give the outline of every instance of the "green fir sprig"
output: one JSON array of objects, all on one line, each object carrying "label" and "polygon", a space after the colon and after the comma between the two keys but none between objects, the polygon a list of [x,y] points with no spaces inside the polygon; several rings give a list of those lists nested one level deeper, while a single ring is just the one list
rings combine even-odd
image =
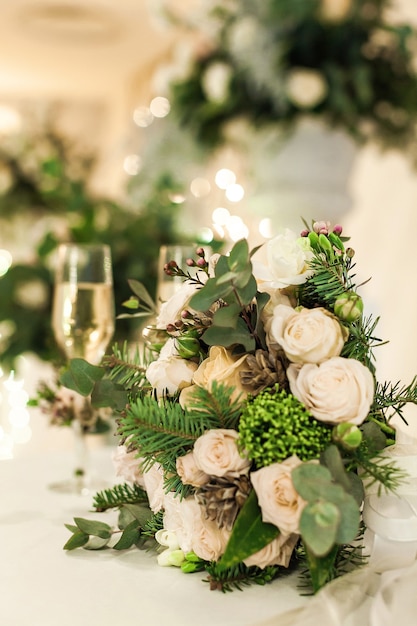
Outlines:
[{"label": "green fir sprig", "polygon": [[209,576],[203,581],[209,583],[211,590],[219,590],[225,593],[236,589],[242,591],[244,586],[248,586],[252,584],[264,585],[269,583],[277,577],[279,572],[285,571],[278,566],[269,566],[263,569],[254,566],[248,567],[243,563],[239,563],[229,568],[220,567],[215,561],[207,565],[206,570]]},{"label": "green fir sprig", "polygon": [[118,508],[126,504],[147,504],[148,500],[147,493],[138,484],[132,484],[124,483],[115,485],[111,488],[100,491],[96,493],[93,499],[93,503],[94,509],[98,512],[103,512],[110,509]]}]

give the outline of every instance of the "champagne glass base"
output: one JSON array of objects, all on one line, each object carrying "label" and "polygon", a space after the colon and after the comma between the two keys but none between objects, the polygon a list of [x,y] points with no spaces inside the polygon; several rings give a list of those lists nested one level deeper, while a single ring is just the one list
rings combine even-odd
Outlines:
[{"label": "champagne glass base", "polygon": [[48,489],[56,493],[86,496],[91,496],[100,491],[110,487],[109,483],[101,479],[93,478],[89,478],[82,476],[77,476],[64,480],[55,482],[48,485]]}]

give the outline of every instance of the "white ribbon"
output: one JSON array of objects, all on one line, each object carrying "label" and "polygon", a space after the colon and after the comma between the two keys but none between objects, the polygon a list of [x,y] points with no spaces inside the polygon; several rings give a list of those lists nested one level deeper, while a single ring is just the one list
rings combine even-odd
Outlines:
[{"label": "white ribbon", "polygon": [[415,445],[396,444],[384,452],[386,456],[409,475],[394,495],[390,493],[378,495],[376,486],[367,490],[363,511],[363,518],[367,528],[365,536],[365,543],[370,554],[369,563],[375,571],[382,572],[411,566],[416,559],[417,553],[417,449]]}]

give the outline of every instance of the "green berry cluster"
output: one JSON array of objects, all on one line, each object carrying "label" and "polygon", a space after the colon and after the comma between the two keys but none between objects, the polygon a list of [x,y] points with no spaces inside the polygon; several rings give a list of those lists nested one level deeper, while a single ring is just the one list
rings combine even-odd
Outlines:
[{"label": "green berry cluster", "polygon": [[242,451],[260,467],[283,461],[293,455],[297,455],[301,460],[305,461],[320,457],[321,452],[331,443],[332,428],[316,420],[296,397],[284,390],[279,390],[277,386],[273,392],[265,390],[252,400],[248,402],[241,415],[239,426],[239,445]]}]

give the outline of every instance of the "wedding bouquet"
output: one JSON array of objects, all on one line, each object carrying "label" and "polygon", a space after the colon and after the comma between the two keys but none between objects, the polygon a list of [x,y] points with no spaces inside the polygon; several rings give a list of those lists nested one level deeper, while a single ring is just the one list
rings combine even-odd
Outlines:
[{"label": "wedding bouquet", "polygon": [[[184,572],[205,571],[212,589],[228,590],[252,582],[262,584],[296,567],[306,575],[314,592],[339,575],[362,562],[361,537],[363,530],[362,509],[365,486],[378,484],[381,490],[394,491],[404,478],[403,471],[382,452],[395,441],[395,429],[389,424],[394,414],[403,418],[402,409],[407,402],[417,403],[417,379],[407,386],[376,382],[373,349],[382,342],[374,335],[378,320],[366,315],[354,281],[354,250],[347,245],[340,226],[331,227],[328,222],[315,222],[299,235],[287,230],[250,252],[247,240],[238,241],[228,253],[207,258],[201,247],[183,269],[172,261],[165,266],[166,274],[183,278],[183,286],[158,310],[155,325],[147,327],[145,354],[117,347],[99,368],[76,358],[62,377],[63,384],[92,397],[98,406],[112,405],[118,413],[118,430],[121,440],[113,459],[122,482],[94,497],[96,511],[119,510],[117,529],[104,522],[76,518],[65,549],[108,547],[118,550],[155,545],[159,564],[179,566]],[[130,309],[141,308],[149,315],[155,307],[141,284],[130,281],[134,294],[126,304]]]}]

